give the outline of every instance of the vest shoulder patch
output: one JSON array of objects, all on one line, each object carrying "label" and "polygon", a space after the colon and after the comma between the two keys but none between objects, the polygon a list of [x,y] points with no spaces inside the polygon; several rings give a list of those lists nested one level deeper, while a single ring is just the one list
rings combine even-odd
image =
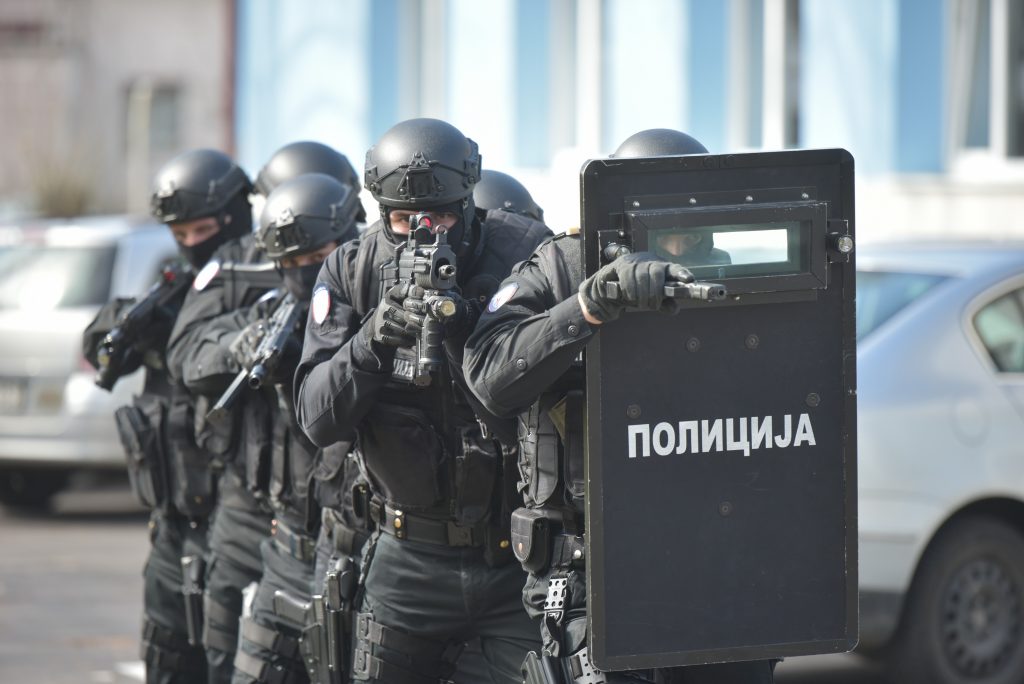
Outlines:
[{"label": "vest shoulder patch", "polygon": [[487,307],[487,311],[491,313],[496,311],[513,297],[519,287],[518,283],[513,282],[506,285],[493,295]]},{"label": "vest shoulder patch", "polygon": [[326,284],[321,283],[315,287],[310,304],[312,317],[315,323],[319,325],[325,321],[330,310],[331,304],[331,298],[329,289]]}]

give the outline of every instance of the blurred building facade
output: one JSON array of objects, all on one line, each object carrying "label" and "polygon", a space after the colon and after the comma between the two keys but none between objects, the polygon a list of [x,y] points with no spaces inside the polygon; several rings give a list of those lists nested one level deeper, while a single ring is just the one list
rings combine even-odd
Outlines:
[{"label": "blurred building facade", "polygon": [[226,0],[4,0],[0,5],[0,141],[4,161],[0,168],[0,215],[26,212],[63,215],[91,212],[148,211],[148,188],[153,172],[172,155],[187,147],[206,146],[231,149],[233,124],[234,3]]},{"label": "blurred building facade", "polygon": [[579,0],[5,0],[0,5],[0,138],[0,216],[12,206],[54,212],[145,211],[150,177],[175,152],[200,145],[235,151],[248,171],[255,172],[278,146],[297,139],[317,139],[343,150],[358,168],[367,147],[395,122],[416,115],[448,119],[480,143],[486,166],[514,173],[529,185],[557,229],[578,221],[578,169],[584,159],[607,154],[634,131],[659,125],[689,131],[715,152],[811,147],[846,147],[858,160],[858,230],[866,237],[967,235],[1024,237],[1024,0]]},{"label": "blurred building facade", "polygon": [[240,157],[247,169],[256,170],[280,144],[305,137],[336,145],[359,165],[367,147],[394,122],[415,115],[448,119],[479,142],[485,165],[521,175],[541,202],[556,229],[577,222],[578,168],[583,159],[607,154],[635,130],[659,126],[688,130],[715,152],[808,147],[846,147],[858,162],[858,226],[862,236],[879,238],[941,235],[1024,236],[1024,0],[611,0],[293,0],[288,3],[238,0],[237,140]]}]

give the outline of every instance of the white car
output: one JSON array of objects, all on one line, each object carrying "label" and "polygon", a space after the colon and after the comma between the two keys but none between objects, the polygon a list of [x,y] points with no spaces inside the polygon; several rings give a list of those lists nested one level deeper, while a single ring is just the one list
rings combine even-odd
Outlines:
[{"label": "white car", "polygon": [[82,333],[102,305],[114,297],[140,295],[157,279],[162,265],[177,255],[174,241],[164,225],[118,217],[97,217],[59,221],[32,222],[11,226],[0,226],[0,503],[25,507],[43,507],[66,483],[69,474],[78,469],[123,469],[124,454],[114,426],[113,411],[141,389],[141,373],[122,379],[110,393],[94,385],[95,370],[82,357]]},{"label": "white car", "polygon": [[861,650],[885,657],[897,683],[985,683],[1024,682],[1024,244],[921,244],[861,247],[858,254],[858,449],[861,621]]}]

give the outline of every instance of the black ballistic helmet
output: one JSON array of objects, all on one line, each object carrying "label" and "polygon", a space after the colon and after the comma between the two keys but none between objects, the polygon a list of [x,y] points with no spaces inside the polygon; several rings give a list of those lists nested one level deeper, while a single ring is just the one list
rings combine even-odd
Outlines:
[{"label": "black ballistic helmet", "polygon": [[303,174],[314,173],[322,173],[334,178],[343,184],[358,190],[361,185],[359,176],[347,157],[329,146],[313,141],[301,141],[288,144],[277,150],[258,173],[255,184],[256,192],[266,197],[281,183]]},{"label": "black ballistic helmet", "polygon": [[708,154],[707,148],[693,137],[683,132],[670,129],[656,129],[642,130],[632,135],[622,142],[611,156],[619,158],[628,158],[698,154]]},{"label": "black ballistic helmet", "polygon": [[361,208],[356,189],[322,173],[308,173],[281,183],[268,197],[260,217],[257,237],[268,258],[274,260],[315,251],[330,241],[345,241],[356,236],[357,215]]},{"label": "black ballistic helmet", "polygon": [[[170,223],[189,221],[206,217],[221,217],[235,200],[241,197],[248,207],[248,195],[252,190],[252,185],[245,172],[226,155],[219,151],[208,149],[195,149],[181,154],[171,160],[161,168],[154,181],[151,199],[151,213],[159,222]],[[244,232],[251,230],[251,217],[245,223]],[[236,223],[238,218],[233,216],[232,224]],[[221,221],[222,229],[228,227]]]},{"label": "black ballistic helmet", "polygon": [[381,206],[381,215],[385,225],[389,225],[387,214],[392,209],[412,210],[433,208],[451,210],[463,216],[463,225],[470,226],[473,218],[473,188],[480,178],[481,160],[477,144],[451,125],[443,121],[427,118],[417,118],[402,122],[389,129],[367,153],[364,174],[365,186]]},{"label": "black ballistic helmet", "polygon": [[543,223],[543,210],[536,203],[527,189],[515,178],[505,173],[491,170],[482,171],[480,180],[475,186],[473,192],[473,199],[476,207],[486,210],[503,210],[524,215]]}]

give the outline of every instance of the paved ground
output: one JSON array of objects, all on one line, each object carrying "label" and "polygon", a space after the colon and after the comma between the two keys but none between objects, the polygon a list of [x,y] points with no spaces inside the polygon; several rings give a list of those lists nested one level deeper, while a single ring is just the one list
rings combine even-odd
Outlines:
[{"label": "paved ground", "polygon": [[[59,496],[52,514],[29,516],[0,511],[0,682],[28,682],[44,684],[67,684],[128,682],[142,677],[136,649],[141,607],[141,572],[148,545],[145,514],[135,505],[125,486],[83,487]],[[790,659],[781,665],[776,676],[779,684],[885,684],[885,680],[864,661],[851,655]]]}]

